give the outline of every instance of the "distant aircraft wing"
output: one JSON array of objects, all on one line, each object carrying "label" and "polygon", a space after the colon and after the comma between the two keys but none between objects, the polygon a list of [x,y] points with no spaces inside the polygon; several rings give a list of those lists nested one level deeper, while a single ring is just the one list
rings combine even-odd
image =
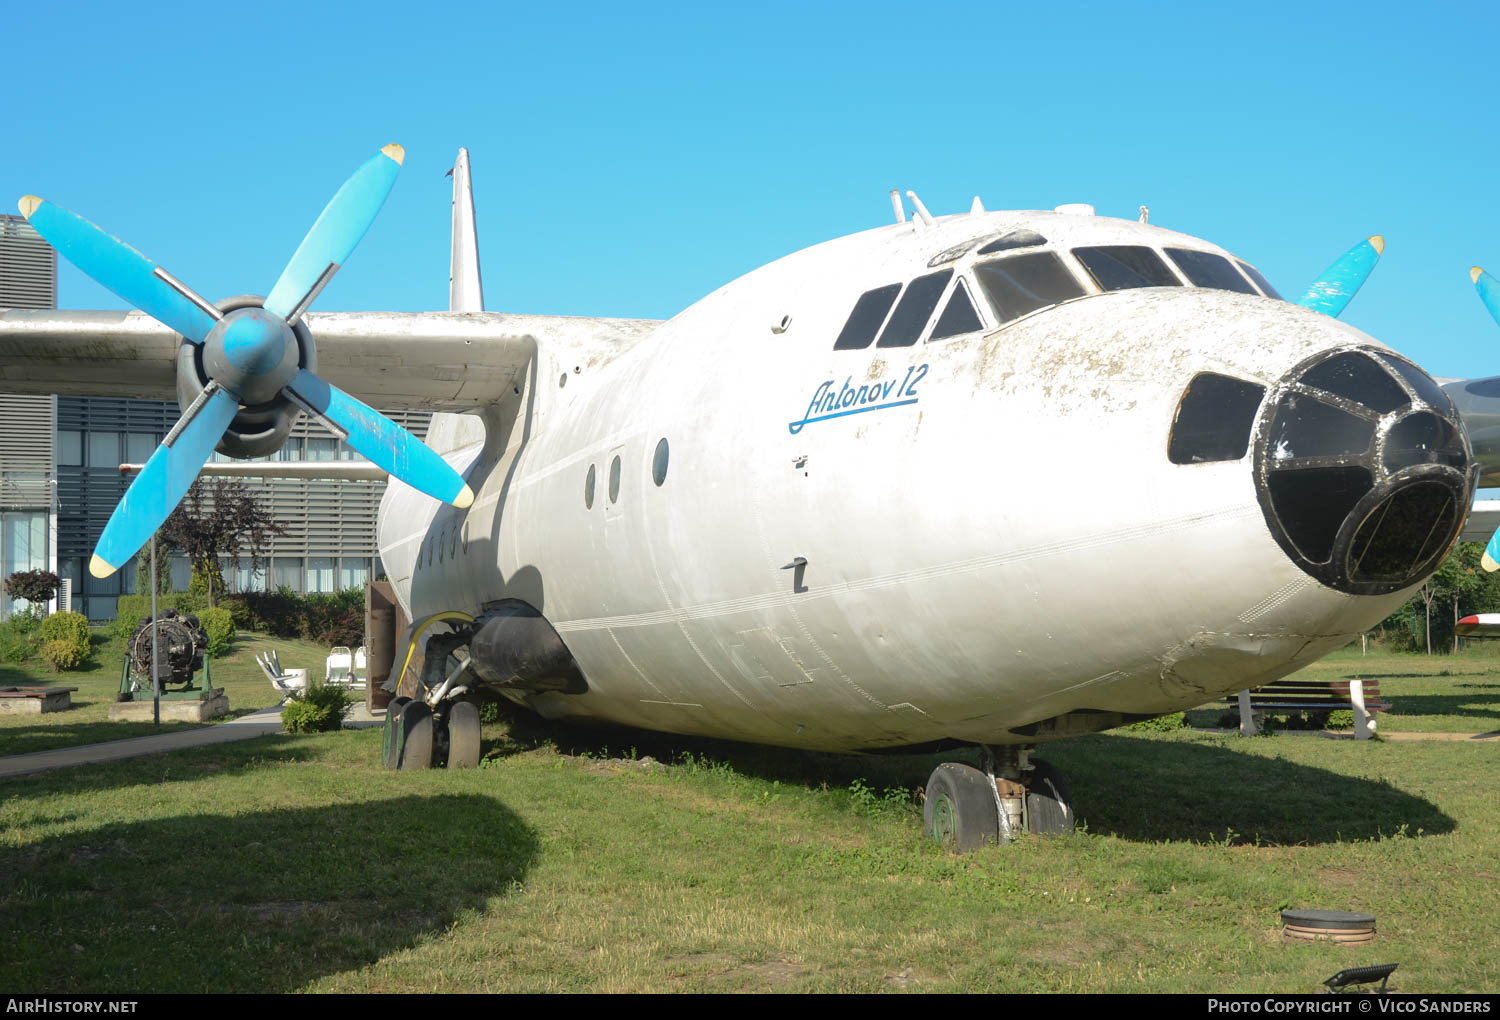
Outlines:
[{"label": "distant aircraft wing", "polygon": [[[475,313],[334,312],[305,316],[316,344],[320,377],[376,408],[467,411],[502,399],[523,383],[537,346],[543,342],[587,350],[607,357],[629,348],[660,324],[651,320]],[[182,338],[152,318],[139,312],[0,310],[0,392],[175,399],[177,357]]]},{"label": "distant aircraft wing", "polygon": [[1500,637],[1500,614],[1478,614],[1463,618],[1455,626],[1455,632],[1457,636],[1466,637]]},{"label": "distant aircraft wing", "polygon": [[1483,378],[1451,381],[1442,381],[1442,388],[1453,401],[1463,420],[1471,441],[1476,459],[1481,465],[1480,487],[1500,487],[1500,377]]}]

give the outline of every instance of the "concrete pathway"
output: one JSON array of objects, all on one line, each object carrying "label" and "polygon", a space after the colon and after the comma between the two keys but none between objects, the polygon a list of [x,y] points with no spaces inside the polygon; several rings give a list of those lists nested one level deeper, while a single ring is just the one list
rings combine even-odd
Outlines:
[{"label": "concrete pathway", "polygon": [[[256,711],[229,721],[194,729],[9,756],[0,758],[0,779],[60,768],[111,761],[183,749],[248,739],[281,732],[281,706]],[[345,718],[343,728],[358,729],[384,725],[384,711],[371,715],[362,703],[356,703]]]}]

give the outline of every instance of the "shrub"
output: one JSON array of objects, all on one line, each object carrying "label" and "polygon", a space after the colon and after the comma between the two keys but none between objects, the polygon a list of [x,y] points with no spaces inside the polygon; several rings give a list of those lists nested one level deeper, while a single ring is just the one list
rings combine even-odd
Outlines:
[{"label": "shrub", "polygon": [[74,669],[88,660],[90,651],[87,617],[77,612],[60,612],[43,619],[40,630],[41,653],[57,670]]},{"label": "shrub", "polygon": [[288,733],[324,732],[338,729],[351,703],[343,689],[315,682],[304,694],[294,696],[292,701],[283,708],[282,717],[283,726]]},{"label": "shrub", "polygon": [[41,570],[14,572],[5,579],[4,586],[7,593],[11,598],[26,600],[40,611],[45,613],[45,606],[55,595],[61,585],[61,579],[54,573]]},{"label": "shrub", "polygon": [[40,650],[41,654],[52,666],[55,671],[73,670],[83,664],[87,657],[87,648],[81,649],[73,642],[63,639],[43,640]]},{"label": "shrub", "polygon": [[40,638],[40,624],[34,617],[21,613],[0,624],[0,661],[15,663],[24,662],[39,650]]},{"label": "shrub", "polygon": [[1123,729],[1136,732],[1173,732],[1186,726],[1185,712],[1176,712],[1145,719],[1128,724]]},{"label": "shrub", "polygon": [[1354,712],[1350,709],[1329,710],[1327,721],[1327,727],[1331,729],[1352,729],[1354,725]]},{"label": "shrub", "polygon": [[[122,595],[117,601],[117,618],[109,628],[111,635],[126,639],[132,636],[142,620],[151,617],[151,598],[149,594]],[[157,600],[158,613],[162,613],[169,608],[181,608],[178,604],[179,596],[173,593],[159,594]]]},{"label": "shrub", "polygon": [[235,635],[235,627],[231,611],[225,608],[217,608],[204,609],[198,615],[199,621],[209,639],[208,652],[216,659],[228,647]]}]

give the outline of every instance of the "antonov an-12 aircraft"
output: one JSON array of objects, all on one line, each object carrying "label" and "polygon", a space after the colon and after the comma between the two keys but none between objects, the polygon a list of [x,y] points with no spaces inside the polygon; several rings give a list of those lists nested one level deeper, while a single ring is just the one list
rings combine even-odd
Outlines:
[{"label": "antonov an-12 aircraft", "polygon": [[[1080,206],[933,216],[912,192],[891,194],[895,222],[797,252],[732,281],[666,322],[485,313],[466,152],[455,167],[450,311],[310,314],[307,308],[359,242],[389,192],[405,153],[392,144],[370,159],[335,196],[268,294],[211,302],[133,249],[56,205],[28,195],[20,210],[57,250],[141,312],[0,312],[0,390],[177,398],[185,413],[135,480],[100,538],[91,570],[107,576],[148,541],[216,449],[240,459],[276,451],[299,413],[316,415],[393,480],[380,507],[379,551],[422,651],[397,650],[406,678],[387,720],[387,766],[474,765],[480,755],[475,693],[494,691],[545,715],[834,752],[980,745],[984,768],[945,762],[931,774],[925,810],[928,832],[959,848],[1069,828],[1074,818],[1058,772],[1029,753],[1038,744],[1184,708],[1287,675],[1350,640],[1400,606],[1456,541],[1480,476],[1500,468],[1500,450],[1471,444],[1463,414],[1494,413],[1496,380],[1440,386],[1418,366],[1336,317],[1369,273],[1384,243],[1378,236],[1354,246],[1298,302],[1285,301],[1251,265],[1207,241]],[[435,410],[425,445],[366,405]]]}]

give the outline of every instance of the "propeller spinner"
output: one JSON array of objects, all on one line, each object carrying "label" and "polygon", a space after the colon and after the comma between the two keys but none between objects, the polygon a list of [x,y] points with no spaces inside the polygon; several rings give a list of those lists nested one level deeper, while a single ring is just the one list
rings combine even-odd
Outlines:
[{"label": "propeller spinner", "polygon": [[293,327],[364,236],[389,194],[405,155],[401,145],[391,144],[381,149],[350,177],[326,206],[260,307],[243,307],[224,313],[130,246],[69,211],[32,195],[21,198],[20,210],[37,232],[78,268],[128,302],[202,348],[202,362],[209,381],[155,451],[109,519],[89,567],[95,577],[108,577],[136,553],[177,506],[242,407],[287,402],[324,421],[365,457],[408,485],[460,508],[471,505],[474,493],[451,466],[404,428],[302,367]]}]

